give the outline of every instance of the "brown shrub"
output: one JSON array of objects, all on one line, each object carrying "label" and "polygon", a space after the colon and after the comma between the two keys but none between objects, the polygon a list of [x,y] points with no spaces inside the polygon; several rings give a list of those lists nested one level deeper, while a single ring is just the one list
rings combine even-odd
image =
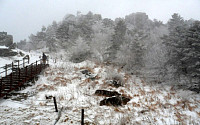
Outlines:
[{"label": "brown shrub", "polygon": [[78,77],[74,77],[70,80],[80,79],[80,77],[76,76]]},{"label": "brown shrub", "polygon": [[140,104],[134,102],[132,103],[133,107],[140,107]]},{"label": "brown shrub", "polygon": [[120,109],[116,107],[115,106],[114,111],[117,112],[123,113],[125,112]]},{"label": "brown shrub", "polygon": [[61,75],[61,76],[65,74],[61,72],[58,72],[57,75]]},{"label": "brown shrub", "polygon": [[36,87],[38,90],[38,91],[51,90],[55,90],[55,87],[53,85],[49,85],[44,84],[40,85]]},{"label": "brown shrub", "polygon": [[199,117],[200,117],[200,112],[196,112]]}]

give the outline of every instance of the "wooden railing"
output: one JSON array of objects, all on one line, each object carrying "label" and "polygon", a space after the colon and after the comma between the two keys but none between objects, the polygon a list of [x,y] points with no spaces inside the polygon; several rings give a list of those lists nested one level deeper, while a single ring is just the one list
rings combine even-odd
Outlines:
[{"label": "wooden railing", "polygon": [[[5,71],[0,72],[6,75],[0,78],[0,97],[2,97],[6,95],[12,91],[22,87],[24,84],[32,80],[40,74],[42,70],[49,66],[48,61],[43,62],[43,60],[38,60],[33,63],[29,64],[29,58],[26,62],[23,58],[23,60],[19,61],[15,61],[10,64],[6,64],[4,67],[0,67],[1,68],[5,69]],[[30,65],[26,65],[26,63],[28,64]],[[15,65],[16,63],[17,62],[17,65]],[[19,63],[22,62],[21,64]]]},{"label": "wooden railing", "polygon": [[[0,67],[0,69],[1,73],[0,71],[0,75],[2,78],[5,74],[6,77],[9,73],[9,71],[11,71],[15,68],[25,67],[25,65],[30,63],[30,59],[29,56],[25,56],[22,60],[14,60],[11,64],[7,64],[4,66]],[[1,71],[3,69],[5,71]]]}]

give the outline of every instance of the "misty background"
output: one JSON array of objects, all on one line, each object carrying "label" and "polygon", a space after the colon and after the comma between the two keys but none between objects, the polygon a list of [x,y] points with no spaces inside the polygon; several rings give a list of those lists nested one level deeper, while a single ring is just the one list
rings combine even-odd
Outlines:
[{"label": "misty background", "polygon": [[50,25],[54,20],[59,21],[63,19],[66,14],[72,14],[76,15],[77,11],[79,11],[83,14],[87,14],[90,11],[94,13],[101,14],[103,18],[109,18],[114,19],[118,17],[124,17],[129,14],[137,12],[144,12],[148,15],[151,20],[156,19],[163,21],[163,23],[167,23],[167,22],[173,13],[178,13],[187,20],[192,18],[200,21],[200,14],[199,16],[200,8],[200,0],[169,0],[165,1],[161,0],[108,0],[110,1],[104,0],[55,0],[57,1],[51,0],[0,0],[0,30],[8,32],[8,34],[12,34],[15,42],[19,42],[20,40],[27,39],[31,33],[36,33],[43,25],[46,26]]}]

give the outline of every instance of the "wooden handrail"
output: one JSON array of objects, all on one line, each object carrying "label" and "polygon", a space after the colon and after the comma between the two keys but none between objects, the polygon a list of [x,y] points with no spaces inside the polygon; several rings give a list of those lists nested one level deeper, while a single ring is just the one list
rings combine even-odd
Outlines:
[{"label": "wooden handrail", "polygon": [[[17,64],[19,65],[14,65],[14,62],[12,62],[11,66],[6,65],[5,68],[6,76],[0,78],[0,98],[7,94],[13,90],[14,90],[18,87],[20,87],[25,83],[30,80],[31,80],[39,74],[42,70],[43,69],[49,64],[46,63],[45,65],[43,64],[41,59],[39,60],[37,60],[34,62],[25,67],[20,68],[20,63]],[[9,90],[6,90],[5,92],[5,86],[9,86]],[[12,71],[11,74],[7,73],[7,72],[8,70],[12,70]],[[12,69],[16,68],[16,70],[14,70]],[[18,62],[20,62],[19,60]],[[17,83],[19,84],[16,84]]]},{"label": "wooden handrail", "polygon": [[[21,60],[16,60],[11,63],[12,64],[7,64],[4,66],[0,67],[0,69],[5,69],[5,70],[0,72],[0,74],[5,73],[5,75],[9,75],[6,73],[11,70],[13,70],[14,66],[14,65],[16,62],[18,67],[16,68],[20,68],[20,66],[23,66],[24,67],[26,63],[29,64],[30,62],[30,60],[29,57],[27,61],[23,61],[25,59]],[[40,60],[37,60],[31,64],[33,65],[37,62],[40,61],[38,62],[42,62],[42,59],[38,59]],[[22,60],[22,63],[19,62],[21,62]]]}]

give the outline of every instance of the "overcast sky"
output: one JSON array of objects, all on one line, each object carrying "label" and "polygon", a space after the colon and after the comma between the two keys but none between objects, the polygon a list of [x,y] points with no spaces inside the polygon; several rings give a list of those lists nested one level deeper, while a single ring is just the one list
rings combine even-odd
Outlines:
[{"label": "overcast sky", "polygon": [[76,14],[77,11],[81,11],[84,15],[89,11],[96,13],[101,14],[103,18],[110,18],[114,19],[117,17],[124,17],[129,14],[136,12],[144,12],[148,14],[150,19],[154,19],[155,18],[162,21],[166,23],[173,13],[179,13],[184,19],[188,19],[192,18],[200,21],[200,0],[0,0],[0,31],[5,31],[14,36],[14,42],[17,42],[28,37],[31,33],[35,34],[36,32],[40,30],[42,25],[47,26],[53,22],[53,20],[57,21],[61,21],[63,17],[67,14]]}]

